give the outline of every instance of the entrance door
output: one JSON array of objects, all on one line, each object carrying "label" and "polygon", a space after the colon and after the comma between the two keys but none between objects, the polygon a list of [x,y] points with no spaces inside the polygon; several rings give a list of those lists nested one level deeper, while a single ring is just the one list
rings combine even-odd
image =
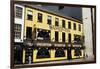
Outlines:
[{"label": "entrance door", "polygon": [[71,60],[72,59],[71,50],[69,47],[68,49],[67,52],[68,50],[67,57],[68,55],[68,60]]},{"label": "entrance door", "polygon": [[32,37],[32,28],[31,27],[27,27],[26,30],[26,38],[31,39]]},{"label": "entrance door", "polygon": [[71,34],[68,34],[68,42],[71,43]]},{"label": "entrance door", "polygon": [[25,63],[29,64],[33,62],[33,49],[32,48],[28,48],[26,49],[25,58]]},{"label": "entrance door", "polygon": [[15,48],[14,51],[14,63],[17,64],[21,64],[22,62],[22,54],[23,56],[22,51],[22,47],[21,49],[20,45],[17,45],[13,48]]}]

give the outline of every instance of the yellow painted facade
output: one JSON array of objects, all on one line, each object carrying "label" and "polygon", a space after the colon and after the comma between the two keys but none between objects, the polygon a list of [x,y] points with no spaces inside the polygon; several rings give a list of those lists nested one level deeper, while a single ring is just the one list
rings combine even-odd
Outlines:
[{"label": "yellow painted facade", "polygon": [[[80,35],[83,36],[83,24],[81,23],[79,23],[76,21],[65,18],[55,15],[45,12],[31,8],[27,7],[25,9],[25,17],[24,32],[24,38],[26,38],[26,28],[28,27],[32,27],[32,35],[35,33],[33,32],[35,28],[37,28],[49,30],[51,31],[50,35],[51,34],[50,38],[52,43],[52,39],[55,39],[55,31],[58,31],[59,33],[59,42],[62,42],[62,32],[64,32],[66,37],[65,42],[68,42],[68,34],[70,33],[72,37],[71,39],[72,43],[74,39],[74,34]],[[55,56],[55,50],[49,50],[50,54],[50,58],[46,58],[38,59],[36,58],[37,50],[35,50],[37,49],[33,50],[33,62],[47,61],[52,60],[58,60],[67,59],[67,52],[68,54],[67,50],[63,51],[65,52],[65,57],[55,58],[54,54]],[[32,21],[27,19],[27,16],[28,10],[32,11],[33,18]],[[52,17],[51,24],[52,29],[50,29],[50,25],[47,24],[47,17],[48,15]],[[37,20],[38,16],[38,13],[41,13],[42,15],[42,19],[43,17],[42,22],[43,23],[39,23]],[[55,29],[55,18],[58,18],[59,20],[59,25],[58,29]],[[64,28],[62,28],[62,20],[65,20],[65,25],[66,29]],[[72,55],[72,58],[76,58],[78,57],[74,56],[74,50],[71,51]],[[71,23],[71,29],[68,29],[68,24],[69,20]],[[76,25],[76,30],[73,29],[73,23],[77,24]],[[81,50],[82,54],[80,57],[83,57],[84,55],[84,50]],[[23,64],[25,61],[25,53],[24,51],[23,60]],[[81,31],[78,30],[78,25],[81,25]],[[32,37],[33,39],[35,38],[33,37]]]},{"label": "yellow painted facade", "polygon": [[[26,12],[25,17],[25,23],[24,32],[24,36],[26,36],[26,27],[32,27],[32,31],[34,31],[34,28],[37,28],[49,30],[51,31],[51,41],[54,37],[55,40],[55,31],[58,31],[59,33],[59,42],[62,42],[61,38],[62,40],[62,33],[63,31],[66,35],[66,42],[68,42],[68,34],[70,33],[72,37],[71,41],[72,40],[73,42],[74,38],[74,34],[81,35],[83,35],[83,24],[81,23],[79,23],[78,22],[67,19],[54,15],[48,13],[33,9],[29,8],[26,7],[25,12]],[[59,20],[59,28],[62,27],[62,20],[65,20],[65,25],[66,29],[68,29],[68,31],[64,31],[66,30],[64,29],[60,31],[61,30],[50,29],[49,25],[47,23],[47,17],[48,15],[52,17],[51,27],[52,26],[56,27],[55,26],[55,18],[58,18]],[[28,20],[27,19],[27,11],[30,10],[33,12],[33,20],[32,21]],[[43,16],[42,23],[40,23],[37,21],[38,13],[41,13]],[[68,28],[68,21],[72,22],[71,23],[71,29],[69,29]],[[76,23],[76,30],[73,29],[73,23]],[[78,25],[80,24],[81,26],[81,31],[78,31]]]}]

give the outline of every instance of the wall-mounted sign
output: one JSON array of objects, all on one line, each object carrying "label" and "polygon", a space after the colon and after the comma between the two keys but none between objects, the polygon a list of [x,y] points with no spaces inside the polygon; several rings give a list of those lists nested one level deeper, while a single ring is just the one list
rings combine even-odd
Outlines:
[{"label": "wall-mounted sign", "polygon": [[59,26],[50,25],[49,28],[52,30],[57,30],[63,32],[61,31],[70,32],[70,30],[66,28],[62,28],[61,26],[57,27]]}]

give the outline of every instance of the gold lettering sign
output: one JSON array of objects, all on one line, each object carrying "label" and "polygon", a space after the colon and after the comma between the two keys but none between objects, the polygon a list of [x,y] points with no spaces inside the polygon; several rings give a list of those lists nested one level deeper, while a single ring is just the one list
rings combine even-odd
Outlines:
[{"label": "gold lettering sign", "polygon": [[65,47],[65,44],[55,44],[55,46],[60,47]]},{"label": "gold lettering sign", "polygon": [[73,47],[81,47],[81,45],[73,45]]},{"label": "gold lettering sign", "polygon": [[66,28],[62,28],[61,26],[59,27],[52,25],[50,25],[49,28],[55,30],[61,31],[70,32],[70,30]]},{"label": "gold lettering sign", "polygon": [[37,43],[37,46],[51,46],[51,44],[49,43]]}]

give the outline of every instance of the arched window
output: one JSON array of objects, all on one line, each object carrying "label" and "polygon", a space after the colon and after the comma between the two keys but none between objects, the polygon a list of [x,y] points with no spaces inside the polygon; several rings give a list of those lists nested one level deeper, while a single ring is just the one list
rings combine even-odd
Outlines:
[{"label": "arched window", "polygon": [[55,53],[55,57],[65,57],[65,53],[63,49],[58,48]]},{"label": "arched window", "polygon": [[38,58],[50,58],[50,54],[48,49],[44,48],[40,48],[39,50],[38,48],[37,57]]}]

